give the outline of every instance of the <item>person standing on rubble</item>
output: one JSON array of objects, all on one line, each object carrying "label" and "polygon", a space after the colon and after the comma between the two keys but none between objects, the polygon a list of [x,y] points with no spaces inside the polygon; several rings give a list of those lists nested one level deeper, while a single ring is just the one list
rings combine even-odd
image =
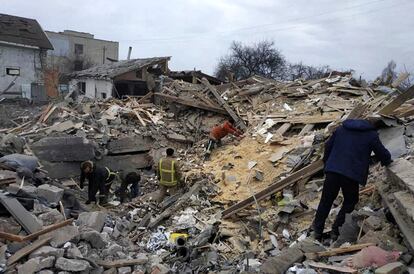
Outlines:
[{"label": "person standing on rubble", "polygon": [[181,173],[180,172],[180,168],[179,164],[176,159],[173,158],[174,153],[174,149],[170,148],[167,148],[166,153],[166,157],[160,159],[158,164],[157,171],[157,175],[159,180],[160,188],[158,202],[162,202],[166,195],[175,193],[180,182]]},{"label": "person standing on rubble", "polygon": [[[124,202],[126,197],[128,196],[132,199],[138,197],[139,193],[139,183],[141,179],[140,175],[137,171],[133,170],[128,170],[121,173],[119,177],[121,181],[121,185],[120,188],[114,193],[120,198],[120,202],[123,203]],[[129,186],[129,190],[128,192],[128,188]]]},{"label": "person standing on rubble", "polygon": [[332,226],[331,239],[336,240],[339,235],[339,229],[345,221],[345,215],[352,212],[359,200],[359,185],[365,185],[367,180],[371,153],[374,152],[376,156],[384,167],[392,162],[390,153],[380,141],[377,129],[381,121],[373,117],[366,120],[352,119],[345,120],[342,125],[334,132],[325,145],[325,150],[323,160],[325,164],[325,179],[321,199],[312,225],[314,238],[321,241],[326,219],[341,188],[344,200],[343,204]]},{"label": "person standing on rubble", "polygon": [[112,182],[117,176],[117,174],[113,172],[107,167],[100,167],[91,161],[86,161],[81,163],[81,167],[80,186],[83,190],[85,178],[89,181],[88,188],[88,199],[85,204],[90,204],[93,200],[96,204],[96,195],[99,189],[99,200],[100,204],[104,204],[107,202],[107,198]]},{"label": "person standing on rubble", "polygon": [[228,120],[223,123],[223,124],[213,127],[210,132],[209,139],[206,149],[206,158],[208,158],[211,153],[212,149],[217,146],[221,145],[221,139],[230,134],[234,135],[234,136],[238,137],[242,136],[243,132],[233,126],[233,122],[232,120]]}]

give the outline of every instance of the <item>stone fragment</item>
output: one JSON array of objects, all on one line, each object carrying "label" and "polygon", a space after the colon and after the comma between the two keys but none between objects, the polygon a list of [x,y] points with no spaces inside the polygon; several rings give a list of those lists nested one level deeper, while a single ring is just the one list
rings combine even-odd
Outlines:
[{"label": "stone fragment", "polygon": [[38,218],[39,219],[42,221],[44,227],[45,226],[51,225],[53,224],[64,221],[64,217],[58,210],[54,209],[50,210],[50,211],[39,215]]},{"label": "stone fragment", "polygon": [[405,272],[406,271],[406,267],[403,263],[399,262],[394,262],[385,265],[375,270],[375,274],[401,274]]},{"label": "stone fragment", "polygon": [[274,257],[272,257],[263,263],[260,269],[261,269],[261,273],[267,273],[271,274],[276,273],[282,273],[286,272],[289,267],[293,265],[293,264],[302,260],[304,256],[304,254],[299,248],[295,247],[291,247],[284,250],[278,255]]},{"label": "stone fragment", "polygon": [[22,190],[27,193],[30,194],[35,194],[37,189],[35,186],[27,184],[24,184],[22,188],[20,183],[19,181],[19,183],[15,183],[8,185],[7,189],[6,187],[7,192],[14,194],[17,194],[18,192],[18,191]]},{"label": "stone fragment", "polygon": [[79,231],[77,227],[72,225],[68,225],[64,227],[63,227],[40,236],[41,237],[39,238],[52,236],[53,237],[51,241],[50,240],[50,245],[53,247],[60,247],[64,245],[65,243],[70,242],[77,243],[79,240]]},{"label": "stone fragment", "polygon": [[132,271],[131,267],[120,267],[122,268],[118,268],[118,274],[131,274],[132,272]]},{"label": "stone fragment", "polygon": [[117,269],[115,268],[111,268],[105,271],[104,272],[103,274],[117,274]]},{"label": "stone fragment", "polygon": [[158,264],[154,265],[151,269],[151,274],[166,274],[170,273],[170,267],[169,269],[166,265],[162,264]]},{"label": "stone fragment", "polygon": [[58,204],[59,202],[62,198],[64,190],[55,186],[54,186],[47,184],[42,184],[44,185],[40,185],[37,189],[37,195],[41,198],[48,200],[46,201],[52,204]]},{"label": "stone fragment", "polygon": [[51,257],[49,256],[58,257],[62,257],[64,253],[64,249],[55,248],[50,246],[43,246],[33,252],[29,255],[29,258],[42,257]]},{"label": "stone fragment", "polygon": [[14,218],[10,217],[11,218],[0,218],[0,231],[13,234],[18,234],[21,230],[22,229],[20,225],[16,222]]},{"label": "stone fragment", "polygon": [[78,272],[86,270],[91,268],[89,262],[83,260],[73,259],[68,259],[61,257],[56,260],[56,262],[55,267],[60,270],[68,271],[73,272]]},{"label": "stone fragment", "polygon": [[18,274],[32,274],[46,268],[49,268],[53,266],[55,259],[52,255],[51,257],[43,258],[38,257],[30,259],[23,264],[18,266],[17,268],[18,270]]},{"label": "stone fragment", "polygon": [[381,218],[380,218],[376,216],[369,216],[365,221],[365,225],[366,225],[368,230],[379,230],[382,226],[382,222]]},{"label": "stone fragment", "polygon": [[82,254],[76,245],[72,245],[71,247],[67,249],[66,254],[65,258],[66,257],[72,259],[82,258],[83,256]]},{"label": "stone fragment", "polygon": [[37,273],[38,274],[53,274],[55,273],[51,270],[42,270]]},{"label": "stone fragment", "polygon": [[80,237],[81,239],[89,242],[93,248],[101,249],[105,247],[107,244],[107,242],[103,239],[102,235],[98,232],[93,230],[89,231],[88,231],[81,233]]},{"label": "stone fragment", "polygon": [[78,217],[77,222],[79,226],[82,230],[83,227],[88,227],[95,230],[99,232],[101,232],[104,225],[107,214],[103,212],[97,211],[93,212],[82,212]]},{"label": "stone fragment", "polygon": [[116,256],[118,252],[122,252],[122,250],[123,250],[121,246],[117,244],[113,244],[106,249],[102,251],[102,256],[104,257],[108,256],[112,256],[112,257]]}]

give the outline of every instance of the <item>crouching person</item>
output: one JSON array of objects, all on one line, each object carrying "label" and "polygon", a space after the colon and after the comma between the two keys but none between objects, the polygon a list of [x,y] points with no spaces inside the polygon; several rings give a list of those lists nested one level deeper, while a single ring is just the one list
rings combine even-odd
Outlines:
[{"label": "crouching person", "polygon": [[166,151],[166,157],[160,159],[158,164],[157,171],[157,175],[159,180],[160,188],[159,193],[158,202],[162,202],[166,195],[170,195],[176,193],[177,189],[180,184],[180,170],[178,161],[173,157],[174,153],[174,149],[168,148]]},{"label": "crouching person", "polygon": [[107,197],[113,180],[117,177],[116,173],[112,172],[109,168],[105,167],[100,167],[91,161],[86,161],[81,163],[81,167],[80,186],[83,190],[85,178],[88,180],[88,199],[85,204],[89,204],[92,202],[96,202],[96,195],[99,190],[99,203],[103,204],[107,203]]},{"label": "crouching person", "polygon": [[[116,192],[115,194],[120,198],[120,202],[123,203],[128,196],[131,199],[138,197],[139,193],[139,183],[141,179],[141,178],[140,174],[136,171],[132,170],[127,170],[129,171],[125,171],[120,174],[121,186]],[[128,190],[129,187],[129,192]]]}]

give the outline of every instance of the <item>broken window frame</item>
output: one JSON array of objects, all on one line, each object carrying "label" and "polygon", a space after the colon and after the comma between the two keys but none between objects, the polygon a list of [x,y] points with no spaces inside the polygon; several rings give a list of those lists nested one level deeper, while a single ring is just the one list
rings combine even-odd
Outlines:
[{"label": "broken window frame", "polygon": [[75,43],[74,46],[74,51],[75,55],[83,55],[84,53],[84,46],[83,44],[79,44]]},{"label": "broken window frame", "polygon": [[86,93],[86,82],[82,81],[78,81],[80,82],[77,82],[77,87],[80,95],[85,95]]}]

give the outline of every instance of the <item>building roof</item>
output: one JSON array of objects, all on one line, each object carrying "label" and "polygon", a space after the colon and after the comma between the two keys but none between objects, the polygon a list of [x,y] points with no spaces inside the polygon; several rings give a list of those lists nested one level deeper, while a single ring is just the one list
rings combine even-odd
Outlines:
[{"label": "building roof", "polygon": [[224,82],[215,77],[202,72],[201,70],[184,70],[182,71],[170,71],[168,75],[170,77],[174,79],[182,79],[184,80],[190,77],[192,78],[193,76],[199,78],[199,79],[206,78],[212,84],[218,85]]},{"label": "building roof", "polygon": [[171,57],[152,57],[154,58],[135,59],[118,61],[92,67],[88,69],[72,73],[70,76],[74,78],[91,78],[104,79],[113,78],[128,72],[140,69],[144,67],[154,65],[164,61],[169,61]]},{"label": "building roof", "polygon": [[43,30],[40,25],[36,20],[27,18],[20,17],[4,14],[0,14],[0,41],[38,47],[44,49],[53,49],[53,47],[47,36]]}]

